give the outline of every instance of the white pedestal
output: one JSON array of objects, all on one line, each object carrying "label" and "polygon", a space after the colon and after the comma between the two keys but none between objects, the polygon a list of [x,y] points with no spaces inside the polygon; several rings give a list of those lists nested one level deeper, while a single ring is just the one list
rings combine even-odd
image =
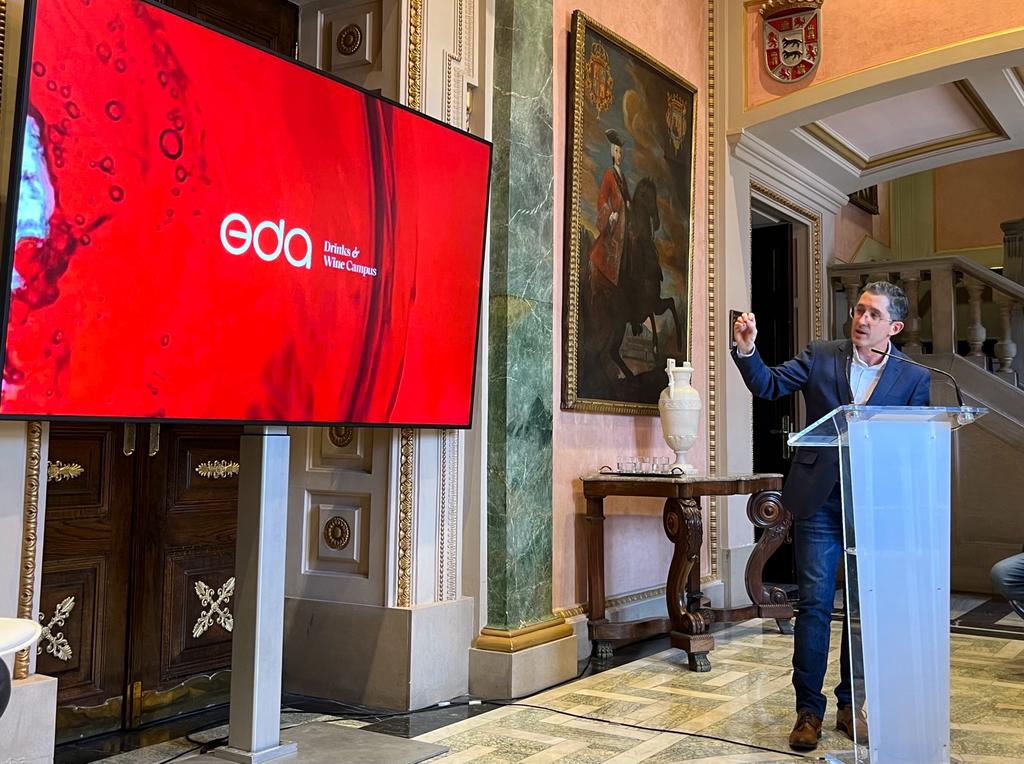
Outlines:
[{"label": "white pedestal", "polygon": [[256,764],[296,753],[295,743],[281,743],[280,730],[284,592],[287,526],[287,501],[289,470],[289,437],[284,426],[247,427],[241,440],[238,523],[236,553],[235,625],[232,647],[232,668],[228,746],[212,752],[217,758],[248,764]]}]

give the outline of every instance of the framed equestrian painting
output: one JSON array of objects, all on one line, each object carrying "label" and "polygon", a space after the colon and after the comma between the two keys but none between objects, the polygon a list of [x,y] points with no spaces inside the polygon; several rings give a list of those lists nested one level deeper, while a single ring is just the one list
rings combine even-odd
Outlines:
[{"label": "framed equestrian painting", "polygon": [[575,10],[570,35],[564,286],[562,409],[657,415],[658,396],[667,383],[666,358],[689,359],[693,235],[695,87],[610,31]]}]

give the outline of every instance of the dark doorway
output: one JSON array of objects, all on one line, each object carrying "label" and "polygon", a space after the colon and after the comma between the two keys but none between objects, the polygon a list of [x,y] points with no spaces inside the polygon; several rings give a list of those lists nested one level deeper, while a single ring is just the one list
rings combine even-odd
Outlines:
[{"label": "dark doorway", "polygon": [[[751,310],[756,316],[758,331],[756,343],[759,354],[769,366],[778,365],[792,358],[796,353],[795,317],[796,275],[793,224],[783,222],[758,225],[752,231],[751,268],[752,295]],[[774,401],[753,398],[753,465],[755,472],[788,474],[791,453],[787,443],[788,432],[796,431],[796,403],[793,395]],[[764,581],[776,584],[795,585],[792,544],[784,544],[767,562],[764,569]]]}]

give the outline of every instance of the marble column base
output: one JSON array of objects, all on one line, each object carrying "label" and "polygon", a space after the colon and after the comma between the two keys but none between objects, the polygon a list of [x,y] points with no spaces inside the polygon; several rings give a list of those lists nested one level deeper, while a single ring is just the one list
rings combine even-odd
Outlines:
[{"label": "marble column base", "polygon": [[57,678],[36,674],[22,680],[13,680],[10,703],[0,722],[0,760],[8,764],[43,764],[52,762],[54,752]]},{"label": "marble column base", "polygon": [[577,672],[577,637],[573,635],[523,650],[509,653],[471,648],[469,652],[469,693],[475,696],[486,699],[507,699],[527,696],[575,677]]},{"label": "marble column base", "polygon": [[592,644],[589,638],[588,616],[585,612],[583,614],[567,617],[566,622],[573,630],[574,635],[577,640],[577,661],[582,661],[587,659],[591,654],[592,648]]},{"label": "marble column base", "polygon": [[390,608],[289,598],[285,599],[283,687],[285,691],[386,708],[404,710],[419,708],[465,694],[468,689],[468,670],[466,654],[475,636],[473,600],[468,598],[407,608]]}]

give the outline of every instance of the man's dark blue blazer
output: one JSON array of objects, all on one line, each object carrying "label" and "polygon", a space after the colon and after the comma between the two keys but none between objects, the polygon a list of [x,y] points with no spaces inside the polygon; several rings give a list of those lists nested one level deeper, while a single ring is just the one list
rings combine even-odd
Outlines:
[{"label": "man's dark blue blazer", "polygon": [[[807,423],[813,423],[837,407],[852,403],[849,373],[853,350],[851,340],[813,342],[795,358],[775,367],[768,367],[755,349],[750,357],[740,357],[734,349],[732,355],[746,385],[753,395],[767,399],[776,399],[797,391],[802,391],[806,403]],[[783,490],[783,503],[797,519],[810,518],[825,503],[839,478],[838,448],[797,448]],[[928,406],[930,401],[930,372],[899,359],[908,357],[891,346],[891,352],[897,357],[888,359],[880,377],[866,405],[889,406]]]}]

